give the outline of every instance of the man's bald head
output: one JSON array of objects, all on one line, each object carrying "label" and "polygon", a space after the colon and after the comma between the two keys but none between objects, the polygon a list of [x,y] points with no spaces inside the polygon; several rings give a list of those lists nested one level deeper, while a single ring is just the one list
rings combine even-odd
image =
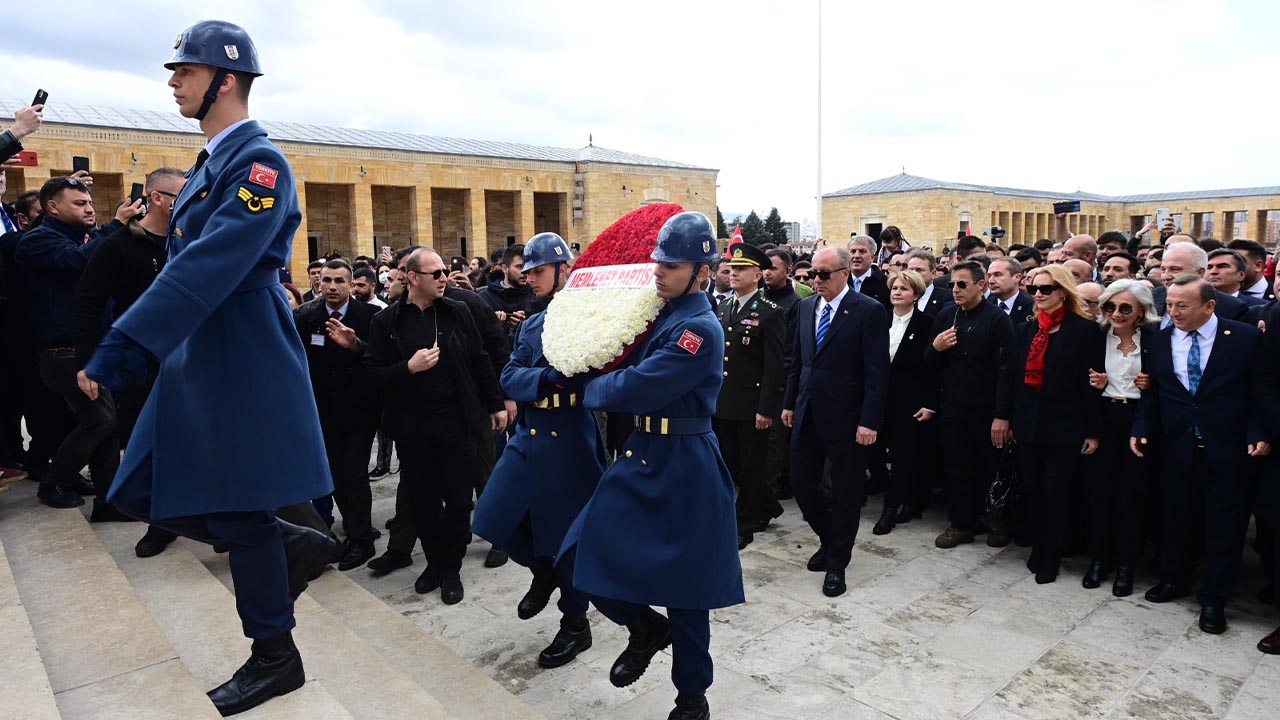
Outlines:
[{"label": "man's bald head", "polygon": [[1165,247],[1178,243],[1190,243],[1195,244],[1195,239],[1191,236],[1187,234],[1183,234],[1179,233],[1171,236],[1165,240]]},{"label": "man's bald head", "polygon": [[1092,236],[1085,234],[1078,234],[1067,240],[1062,249],[1065,257],[1077,259],[1084,261],[1092,267],[1096,261],[1098,249],[1096,241]]},{"label": "man's bald head", "polygon": [[1074,258],[1065,261],[1063,265],[1071,274],[1076,282],[1077,286],[1090,282],[1092,278],[1093,268],[1089,263],[1083,260]]},{"label": "man's bald head", "polygon": [[1078,284],[1077,291],[1091,313],[1096,318],[1099,313],[1099,306],[1098,301],[1104,289],[1102,285],[1092,282],[1087,282]]}]

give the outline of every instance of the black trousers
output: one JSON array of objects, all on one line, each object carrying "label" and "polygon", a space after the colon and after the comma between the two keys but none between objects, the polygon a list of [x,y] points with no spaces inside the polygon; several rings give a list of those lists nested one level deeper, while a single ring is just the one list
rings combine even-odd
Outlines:
[{"label": "black trousers", "polygon": [[1202,551],[1205,563],[1199,598],[1200,604],[1223,606],[1231,599],[1237,583],[1253,493],[1247,477],[1227,477],[1212,467],[1204,448],[1193,448],[1191,467],[1162,467],[1163,525],[1160,570],[1161,581],[1189,586]]},{"label": "black trousers", "polygon": [[767,486],[768,430],[756,430],[754,420],[732,420],[716,418],[715,430],[723,458],[738,489],[736,502],[737,516],[739,527],[768,521],[782,514],[782,507],[770,493]]},{"label": "black trousers", "polygon": [[1088,499],[1085,518],[1088,551],[1092,559],[1126,565],[1132,568],[1142,553],[1144,513],[1146,503],[1147,471],[1145,458],[1138,458],[1129,448],[1130,429],[1137,406],[1136,402],[1120,403],[1104,398],[1102,431],[1097,451],[1085,461]]},{"label": "black trousers", "polygon": [[333,500],[341,512],[343,528],[346,538],[352,541],[371,541],[373,537],[371,518],[372,495],[369,481],[368,464],[375,432],[374,427],[347,420],[336,420],[332,418],[322,418],[321,424],[328,462],[334,486]]},{"label": "black trousers", "polygon": [[986,491],[994,475],[999,456],[991,441],[992,417],[984,415],[968,415],[944,410],[940,418],[939,430],[945,457],[945,469],[946,487],[950,502],[950,524],[955,528],[968,531],[977,531],[981,528],[980,517],[984,509]]},{"label": "black trousers", "polygon": [[924,472],[923,458],[934,453],[925,444],[923,431],[926,426],[933,425],[933,421],[921,422],[905,412],[886,417],[887,435],[884,443],[888,448],[892,458],[892,465],[889,484],[885,496],[884,508],[897,508],[901,506],[923,507],[927,502],[929,493],[928,480]]},{"label": "black trousers", "polygon": [[[797,502],[806,520],[825,548],[828,570],[843,570],[849,563],[860,520],[861,507],[865,494],[867,448],[857,444],[852,433],[845,437],[821,437],[811,416],[806,416],[802,425],[793,429],[791,453],[792,463],[792,484]],[[821,488],[823,464],[830,460],[830,476],[834,499],[829,502]]]},{"label": "black trousers", "polygon": [[76,425],[64,438],[53,458],[47,479],[52,482],[69,486],[85,465],[89,466],[92,481],[97,491],[97,502],[105,503],[106,494],[114,478],[120,462],[120,452],[115,423],[115,406],[110,391],[102,386],[97,400],[90,400],[78,387],[74,350],[46,350],[39,353],[41,378],[47,388],[60,394],[67,407],[76,415]]},{"label": "black trousers", "polygon": [[1056,574],[1060,566],[1070,515],[1070,497],[1080,446],[1075,444],[1061,445],[1027,442],[1019,442],[1017,450],[1026,501],[1027,520],[1026,525],[1032,541],[1034,559],[1032,566],[1037,573]]},{"label": "black trousers", "polygon": [[431,423],[431,427],[417,437],[401,439],[397,444],[401,460],[400,483],[407,488],[415,526],[429,566],[443,573],[458,573],[470,536],[470,515],[476,457],[475,441],[462,417]]},{"label": "black trousers", "polygon": [[766,484],[771,494],[776,497],[784,492],[790,492],[790,447],[791,429],[786,427],[781,421],[780,416],[774,418],[768,433],[768,447],[766,463]]},{"label": "black trousers", "polygon": [[[5,398],[8,428],[13,434],[12,460],[23,460],[33,479],[40,479],[64,438],[76,424],[76,418],[58,393],[48,388],[41,379],[37,352],[31,348],[13,347],[6,352],[13,373],[12,382],[2,394],[8,395],[8,387],[16,394]],[[31,440],[26,450],[22,452],[21,421],[24,417]]]}]

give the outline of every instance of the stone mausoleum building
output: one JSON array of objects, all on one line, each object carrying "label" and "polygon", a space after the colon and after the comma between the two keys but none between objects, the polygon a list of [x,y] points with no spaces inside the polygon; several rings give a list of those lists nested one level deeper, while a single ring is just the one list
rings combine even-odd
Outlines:
[{"label": "stone mausoleum building", "polygon": [[1053,202],[1079,199],[1082,212],[1069,216],[1070,231],[1096,236],[1111,229],[1132,234],[1166,207],[1180,229],[1197,237],[1212,236],[1224,241],[1246,237],[1273,248],[1280,239],[1280,186],[1116,196],[1109,196],[1083,192],[1062,193],[939,181],[903,173],[822,195],[822,236],[828,240],[847,238],[852,231],[877,237],[884,226],[897,225],[912,246],[932,245],[936,250],[953,245],[958,233],[981,235],[994,225],[1007,231],[1000,244],[1031,244],[1040,239],[1053,237]]},{"label": "stone mausoleum building", "polygon": [[[336,250],[347,257],[376,254],[381,246],[430,245],[445,257],[482,255],[544,231],[553,231],[583,248],[621,215],[651,202],[672,202],[715,217],[717,170],[592,146],[571,149],[482,140],[443,138],[409,133],[337,128],[289,122],[263,122],[271,138],[288,156],[295,174],[304,218],[295,238],[291,267],[294,278],[304,276],[307,262]],[[70,174],[73,156],[89,156],[96,207],[102,219],[109,219],[134,182],[142,182],[149,171],[162,166],[190,168],[205,141],[196,123],[177,114],[50,103],[42,130],[25,139],[26,165],[8,168],[7,203],[26,189],[38,189],[47,178]],[[26,103],[0,100],[0,123]]]}]

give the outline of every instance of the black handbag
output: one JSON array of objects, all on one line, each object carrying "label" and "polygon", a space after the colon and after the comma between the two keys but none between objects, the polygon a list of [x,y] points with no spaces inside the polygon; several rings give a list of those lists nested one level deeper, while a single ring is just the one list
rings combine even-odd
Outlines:
[{"label": "black handbag", "polygon": [[981,519],[988,530],[998,532],[1011,532],[1017,525],[1021,508],[1022,486],[1017,460],[1015,445],[1008,442],[1003,449],[995,475],[987,489],[983,513]]}]

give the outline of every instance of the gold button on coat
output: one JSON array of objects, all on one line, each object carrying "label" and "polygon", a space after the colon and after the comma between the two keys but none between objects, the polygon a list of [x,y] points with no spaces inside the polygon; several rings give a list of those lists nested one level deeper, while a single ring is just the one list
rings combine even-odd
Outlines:
[{"label": "gold button on coat", "polygon": [[625,457],[629,458],[633,456],[633,451],[629,450],[625,452]]},{"label": "gold button on coat", "polygon": [[537,430],[535,429],[530,429],[530,435],[532,436],[536,436],[537,432]]}]

